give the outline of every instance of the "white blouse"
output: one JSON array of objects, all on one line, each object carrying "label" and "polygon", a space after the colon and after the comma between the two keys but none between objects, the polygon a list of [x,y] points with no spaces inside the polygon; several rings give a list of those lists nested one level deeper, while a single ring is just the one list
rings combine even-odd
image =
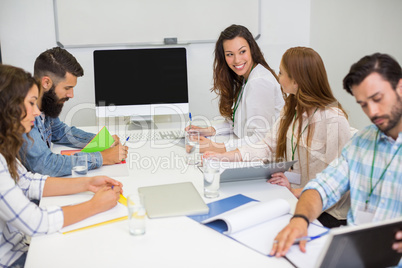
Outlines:
[{"label": "white blouse", "polygon": [[226,150],[229,151],[244,145],[256,143],[262,139],[273,125],[276,120],[279,116],[281,110],[284,104],[284,101],[279,83],[277,81],[270,71],[263,66],[258,64],[251,72],[243,90],[243,94],[240,100],[235,113],[234,125],[232,119],[227,119],[224,123],[213,125],[216,131],[216,135],[224,135],[233,133],[240,139],[229,139],[225,144]]},{"label": "white blouse", "polygon": [[[301,188],[305,186],[309,180],[315,178],[317,174],[324,170],[331,162],[339,157],[342,149],[346,143],[352,136],[348,120],[340,109],[331,107],[333,108],[318,109],[313,116],[308,117],[307,113],[303,113],[302,131],[309,123],[314,129],[311,139],[310,147],[307,147],[307,141],[308,129],[302,133],[299,143],[299,147],[295,150],[294,159],[299,161],[293,166],[293,172],[301,174],[301,185],[291,184],[295,188]],[[275,155],[277,144],[277,135],[279,128],[280,120],[277,120],[274,126],[264,139],[252,146],[243,146],[238,148],[242,156],[243,161],[250,161],[260,159],[266,159],[270,161],[275,161]],[[350,206],[349,195],[336,204],[336,208],[331,208],[326,211],[337,219],[346,219],[347,212]],[[292,161],[292,145],[291,145],[293,126],[292,122],[286,134],[286,161]],[[294,146],[296,144],[298,135],[297,133],[299,128],[298,121],[295,124],[295,135],[293,139]]]}]

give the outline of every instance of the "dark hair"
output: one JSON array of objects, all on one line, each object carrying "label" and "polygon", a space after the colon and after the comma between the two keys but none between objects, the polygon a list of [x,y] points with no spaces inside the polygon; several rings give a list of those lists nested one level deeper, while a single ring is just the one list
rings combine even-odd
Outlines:
[{"label": "dark hair", "polygon": [[359,85],[366,77],[375,72],[381,75],[382,78],[390,83],[393,89],[395,90],[399,81],[402,77],[402,72],[401,67],[396,60],[386,54],[376,53],[369,56],[365,56],[356,63],[352,65],[349,72],[343,80],[343,85],[344,89],[352,95],[351,87],[355,85]]},{"label": "dark hair", "polygon": [[81,66],[78,62],[75,57],[66,50],[62,48],[58,47],[54,47],[54,48],[47,50],[39,55],[36,60],[34,66],[34,76],[39,79],[45,76],[49,76],[57,86],[59,80],[65,79],[66,71],[77,77],[80,77],[84,75],[84,72]]},{"label": "dark hair", "polygon": [[14,180],[18,180],[17,163],[16,158],[19,158],[18,152],[20,149],[24,141],[22,135],[25,131],[24,127],[21,123],[21,119],[26,116],[24,101],[27,94],[30,89],[34,85],[38,86],[38,90],[40,90],[39,83],[32,77],[30,73],[26,72],[22,69],[7,65],[0,65],[0,152],[5,159],[11,176]]},{"label": "dark hair", "polygon": [[275,73],[269,66],[265,60],[261,51],[258,45],[250,32],[246,27],[239,25],[232,25],[222,31],[216,43],[215,48],[214,71],[213,77],[214,83],[213,88],[210,90],[215,92],[220,97],[219,104],[219,109],[222,116],[229,118],[233,115],[232,107],[242,86],[242,78],[230,69],[226,62],[223,46],[223,42],[227,40],[231,40],[237,37],[242,37],[247,41],[250,48],[252,59],[255,64],[260,64],[269,70],[278,81],[277,75]]}]

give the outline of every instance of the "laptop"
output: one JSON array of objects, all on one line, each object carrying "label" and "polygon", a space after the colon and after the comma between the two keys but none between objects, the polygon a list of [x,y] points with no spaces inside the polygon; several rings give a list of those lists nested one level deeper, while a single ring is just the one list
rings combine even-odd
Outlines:
[{"label": "laptop", "polygon": [[144,187],[138,188],[138,192],[144,195],[144,201],[147,214],[149,218],[157,218],[179,216],[197,215],[206,214],[209,212],[209,208],[205,203],[191,181],[190,182],[177,183]]},{"label": "laptop", "polygon": [[[261,179],[265,179],[270,178],[273,173],[280,172],[284,172],[289,170],[291,166],[298,161],[291,161],[289,162],[279,162],[264,164],[262,164],[247,166],[228,168],[221,173],[220,180],[221,183],[228,182],[250,180]],[[245,163],[247,162],[242,162]]]},{"label": "laptop", "polygon": [[340,267],[344,268],[351,267],[355,268],[364,267],[385,267],[396,266],[401,261],[402,253],[398,253],[392,249],[392,245],[395,241],[395,235],[398,230],[402,230],[402,217],[377,223],[371,223],[358,226],[338,228],[330,231],[329,236],[323,249],[320,256],[317,261],[317,267],[323,267],[327,268],[336,267]]}]

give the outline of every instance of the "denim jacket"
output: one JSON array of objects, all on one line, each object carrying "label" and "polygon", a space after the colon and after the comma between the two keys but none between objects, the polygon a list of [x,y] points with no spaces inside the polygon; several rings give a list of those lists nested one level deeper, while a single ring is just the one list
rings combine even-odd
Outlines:
[{"label": "denim jacket", "polygon": [[[63,145],[76,148],[82,148],[94,138],[95,134],[89,133],[73,127],[69,127],[58,118],[45,117],[45,115],[41,114],[35,118],[34,128],[29,132],[30,140],[25,133],[24,136],[25,141],[20,151],[21,161],[28,170],[37,173],[53,176],[62,176],[71,175],[71,170],[72,166],[71,161],[71,156],[56,154],[51,151],[51,143]],[[102,156],[100,152],[93,153],[88,153],[88,169],[94,169],[102,166],[103,160]],[[76,153],[80,155],[85,153]]]}]

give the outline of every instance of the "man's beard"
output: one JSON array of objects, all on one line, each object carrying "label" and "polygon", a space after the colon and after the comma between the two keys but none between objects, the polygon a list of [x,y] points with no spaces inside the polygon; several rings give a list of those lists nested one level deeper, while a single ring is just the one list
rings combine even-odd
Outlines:
[{"label": "man's beard", "polygon": [[42,98],[41,107],[42,113],[43,111],[45,115],[53,118],[57,118],[60,114],[64,105],[64,102],[69,100],[69,98],[65,98],[61,99],[58,98],[55,92],[55,86],[52,86],[52,88],[44,93]]},{"label": "man's beard", "polygon": [[387,133],[392,129],[397,126],[397,125],[401,119],[402,115],[402,101],[400,96],[396,94],[396,104],[392,107],[390,115],[386,115],[378,117],[377,116],[370,119],[372,120],[373,124],[376,119],[381,118],[387,119],[389,120],[387,125],[385,126],[377,126],[382,132]]}]

